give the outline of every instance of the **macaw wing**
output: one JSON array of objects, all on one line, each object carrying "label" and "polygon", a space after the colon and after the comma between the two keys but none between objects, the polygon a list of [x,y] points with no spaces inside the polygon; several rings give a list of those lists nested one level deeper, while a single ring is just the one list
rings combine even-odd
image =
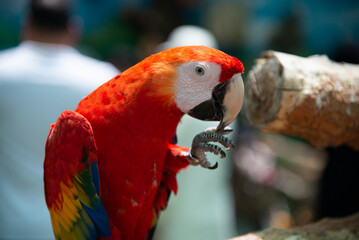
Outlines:
[{"label": "macaw wing", "polygon": [[110,237],[110,226],[109,219],[100,198],[100,190],[99,177],[97,165],[97,150],[92,129],[90,123],[82,115],[72,111],[64,111],[59,118],[56,123],[52,125],[47,140],[45,148],[44,173],[45,193],[46,203],[50,213],[54,234],[57,239],[97,239],[97,237]]}]

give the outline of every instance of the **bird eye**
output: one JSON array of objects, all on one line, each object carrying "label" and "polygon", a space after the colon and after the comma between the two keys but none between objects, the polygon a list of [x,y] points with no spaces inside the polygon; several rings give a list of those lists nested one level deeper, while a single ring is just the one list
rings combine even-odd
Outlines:
[{"label": "bird eye", "polygon": [[196,67],[195,65],[194,71],[197,75],[201,76],[204,75],[205,71],[204,67],[199,65],[197,65]]}]

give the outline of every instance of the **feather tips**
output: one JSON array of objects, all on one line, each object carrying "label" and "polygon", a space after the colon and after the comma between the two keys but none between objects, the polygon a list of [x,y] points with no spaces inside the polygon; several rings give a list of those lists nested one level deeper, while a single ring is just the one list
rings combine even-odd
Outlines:
[{"label": "feather tips", "polygon": [[[165,164],[164,171],[161,183],[158,189],[154,203],[155,213],[153,220],[156,223],[160,211],[165,209],[167,205],[171,191],[176,194],[178,189],[176,175],[179,171],[184,169],[190,165],[186,157],[190,149],[172,144],[168,144],[167,155]],[[177,141],[175,135],[171,143]]]},{"label": "feather tips", "polygon": [[110,237],[110,225],[108,217],[99,197],[99,182],[97,165],[96,160],[96,148],[91,127],[88,121],[81,115],[71,111],[64,111],[55,124],[51,126],[45,149],[44,174],[46,202],[50,213],[54,234],[56,239],[96,239],[100,236],[105,237]]}]

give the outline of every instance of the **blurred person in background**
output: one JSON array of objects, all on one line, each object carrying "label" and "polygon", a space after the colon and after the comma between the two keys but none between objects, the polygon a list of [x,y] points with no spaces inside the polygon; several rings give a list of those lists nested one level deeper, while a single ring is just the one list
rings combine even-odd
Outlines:
[{"label": "blurred person in background", "polygon": [[[217,160],[220,166],[214,171],[197,167],[192,167],[187,171],[182,172],[177,176],[179,189],[177,196],[172,196],[166,210],[162,212],[159,221],[155,234],[155,239],[169,239],[173,240],[192,239],[207,239],[205,240],[226,239],[236,235],[234,207],[232,194],[230,190],[230,172],[231,167],[230,152],[227,152],[227,157],[218,161],[218,157],[212,154],[208,154],[208,159],[214,164]],[[170,34],[167,41],[160,44],[155,51],[160,51],[174,47],[193,45],[203,45],[215,48],[218,48],[217,38],[211,32],[204,28],[192,25],[181,25],[173,30]],[[190,147],[193,139],[195,135],[210,127],[214,127],[219,123],[215,122],[204,122],[185,115],[182,119],[177,129],[178,143],[180,145]]]},{"label": "blurred person in background", "polygon": [[22,31],[22,41],[17,47],[0,52],[0,239],[53,239],[50,217],[45,203],[43,181],[43,169],[44,147],[50,124],[55,122],[62,111],[68,109],[74,109],[81,99],[103,83],[120,73],[113,65],[83,55],[73,47],[79,34],[78,28],[74,23],[70,3],[63,0],[32,0]]}]

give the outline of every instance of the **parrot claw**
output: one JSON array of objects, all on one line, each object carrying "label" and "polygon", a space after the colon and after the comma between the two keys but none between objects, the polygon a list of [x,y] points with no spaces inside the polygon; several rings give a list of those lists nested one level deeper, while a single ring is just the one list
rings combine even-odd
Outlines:
[{"label": "parrot claw", "polygon": [[191,165],[196,166],[200,164],[200,161],[192,156],[191,153],[191,151],[187,157],[188,162],[189,161]]},{"label": "parrot claw", "polygon": [[211,127],[206,129],[205,132],[216,132],[222,135],[226,135],[234,131],[233,130],[233,129],[227,126],[228,127],[226,127],[222,130],[221,131],[217,131],[217,127]]},{"label": "parrot claw", "polygon": [[201,161],[195,158],[190,154],[191,155],[187,156],[187,160],[189,161],[191,165],[195,166],[200,165],[204,168],[207,168],[213,170],[217,168],[218,166],[218,162],[217,162],[213,165],[211,166],[210,162],[205,159]]},{"label": "parrot claw", "polygon": [[212,166],[208,167],[208,169],[213,170],[218,168],[218,162],[217,162]]},{"label": "parrot claw", "polygon": [[[213,169],[217,169],[218,165],[217,161],[212,167],[206,156],[206,152],[211,152],[216,155],[220,155],[221,158],[226,158],[226,153],[218,146],[207,142],[217,142],[221,144],[228,150],[233,149],[234,145],[233,141],[219,133],[215,132],[215,128],[210,128],[196,135],[192,143],[192,148],[188,157],[189,162],[193,165],[200,165],[204,168]],[[223,134],[227,134],[233,130],[229,128],[225,128],[222,132]]]}]

